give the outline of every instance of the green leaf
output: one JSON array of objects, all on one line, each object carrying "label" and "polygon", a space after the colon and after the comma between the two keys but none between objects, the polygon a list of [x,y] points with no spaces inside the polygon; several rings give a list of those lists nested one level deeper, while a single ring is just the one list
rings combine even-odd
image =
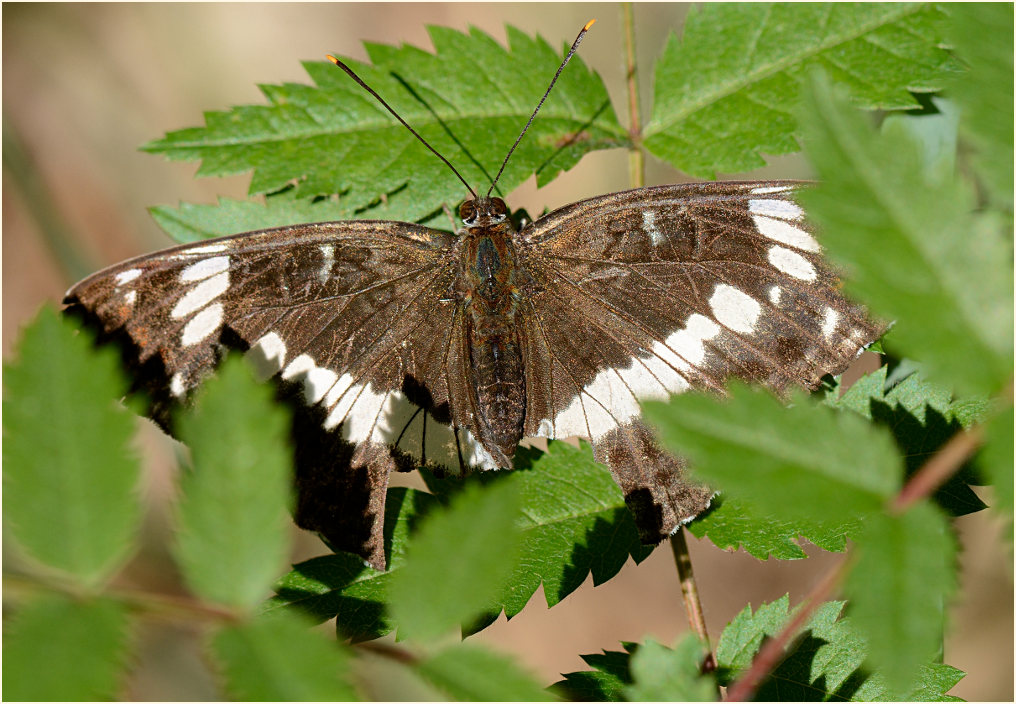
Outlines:
[{"label": "green leaf", "polygon": [[[516,485],[522,500],[523,514],[521,521],[523,552],[518,566],[509,580],[500,601],[509,619],[520,612],[541,583],[548,606],[554,606],[580,586],[591,573],[594,585],[602,584],[617,574],[630,556],[637,564],[651,553],[652,547],[642,545],[635,525],[620,489],[607,468],[595,463],[590,445],[584,441],[578,449],[568,443],[551,441],[546,452],[521,447],[516,453],[515,471],[507,477],[482,473],[474,481],[504,480]],[[439,482],[425,474],[430,489],[439,495],[462,485],[458,480]]]},{"label": "green leaf", "polygon": [[779,633],[788,619],[789,598],[785,596],[770,604],[762,603],[753,615],[749,604],[727,625],[722,633],[716,647],[717,665],[721,674],[720,684],[727,685],[739,678],[750,666],[761,646],[764,637],[773,637]]},{"label": "green leaf", "polygon": [[[877,371],[862,378],[838,398],[830,397],[824,402],[832,407],[849,409],[862,415],[891,432],[904,459],[907,477],[912,475],[958,432],[985,418],[988,402],[982,398],[954,401],[948,390],[924,380],[920,373],[912,373],[891,388],[887,387],[887,366]],[[968,464],[951,477],[936,491],[935,501],[953,516],[965,515],[983,509],[985,505],[968,484],[981,482],[971,476]]]},{"label": "green leaf", "polygon": [[254,201],[239,201],[222,198],[214,205],[200,205],[183,203],[177,208],[158,206],[150,208],[149,212],[162,229],[178,242],[190,242],[249,231],[302,223],[336,220],[348,217],[349,213],[333,199],[313,200],[271,197],[264,204]]},{"label": "green leaf", "polygon": [[[429,487],[443,497],[472,483],[505,482],[517,487],[523,508],[518,526],[522,536],[522,556],[484,620],[489,624],[502,608],[509,618],[520,612],[541,584],[549,607],[554,605],[576,590],[591,573],[595,584],[602,584],[617,574],[630,555],[637,563],[649,555],[652,547],[643,546],[619,488],[607,469],[595,463],[587,443],[578,449],[564,442],[550,442],[547,454],[521,447],[516,454],[516,470],[509,474],[484,473],[465,482],[459,479],[440,481],[424,472]],[[385,545],[390,547],[388,572],[379,572],[365,566],[360,558],[343,553],[321,557],[300,564],[277,586],[278,595],[271,600],[271,609],[293,604],[323,621],[335,615],[340,632],[355,639],[373,638],[391,631],[395,624],[384,613],[390,579],[403,568],[405,544],[411,525],[437,502],[433,496],[412,490],[389,489],[386,502]],[[483,627],[479,621],[470,628]]]},{"label": "green leaf", "polygon": [[702,674],[700,670],[705,651],[701,643],[692,634],[686,634],[676,644],[672,650],[650,639],[641,644],[631,655],[630,670],[634,682],[625,688],[625,697],[630,701],[718,701],[719,693],[714,678]]},{"label": "green leaf", "polygon": [[862,533],[857,537],[858,559],[843,588],[850,600],[852,620],[869,642],[869,664],[883,674],[894,691],[906,691],[912,688],[920,666],[934,658],[941,648],[944,630],[944,610],[955,587],[955,541],[943,517],[930,504],[920,503],[900,516],[875,515],[867,517]]},{"label": "green leaf", "polygon": [[[304,67],[317,85],[261,86],[270,105],[236,107],[227,112],[206,112],[205,127],[176,131],[143,147],[173,159],[202,160],[199,175],[231,175],[254,169],[250,193],[272,193],[292,186],[297,197],[308,198],[324,194],[341,194],[338,204],[345,219],[370,207],[369,217],[415,221],[462,200],[466,193],[452,173],[365,91],[330,62],[305,62]],[[563,55],[544,42],[508,26],[509,50],[475,28],[467,35],[447,28],[430,27],[435,55],[410,46],[365,45],[373,66],[346,59],[347,63],[474,186],[487,186],[545,90]],[[567,67],[499,182],[499,190],[508,193],[536,171],[541,186],[590,151],[629,144],[626,132],[618,123],[602,80],[576,56]]]},{"label": "green leaf", "polygon": [[564,679],[552,685],[551,690],[560,696],[571,701],[622,701],[625,687],[633,682],[630,670],[630,655],[639,647],[636,643],[622,643],[627,651],[604,651],[600,654],[579,655],[593,670],[568,673],[564,675]]},{"label": "green leaf", "polygon": [[384,538],[388,568],[385,573],[367,566],[361,557],[347,553],[339,553],[318,557],[299,564],[276,585],[277,594],[265,604],[267,610],[295,607],[318,622],[335,617],[339,633],[356,641],[377,638],[394,630],[395,624],[385,610],[392,577],[403,567],[408,536],[422,516],[439,504],[433,496],[417,490],[402,488],[388,489],[385,506]]},{"label": "green leaf", "polygon": [[804,394],[794,394],[791,407],[785,407],[769,393],[736,382],[729,384],[729,398],[720,400],[712,396],[688,393],[672,397],[670,402],[644,402],[644,417],[656,427],[666,448],[690,459],[693,473],[707,483],[722,489],[760,514],[800,517],[825,524],[842,522],[841,515],[855,517],[877,509],[898,488],[900,479],[899,460],[887,435],[859,418],[814,405]]},{"label": "green leaf", "polygon": [[126,389],[114,350],[94,350],[89,334],[77,330],[47,305],[24,332],[17,348],[17,361],[4,367],[3,434],[3,498],[4,520],[19,544],[34,558],[69,575],[86,585],[95,586],[110,576],[127,558],[137,531],[140,514],[138,490],[139,467],[130,444],[135,427],[131,416],[117,402]]},{"label": "green leaf", "polygon": [[444,649],[435,655],[420,662],[417,666],[418,672],[431,683],[448,694],[450,698],[461,701],[552,701],[554,697],[511,659],[505,656],[468,643],[462,643]]},{"label": "green leaf", "polygon": [[349,655],[346,648],[328,640],[293,614],[277,613],[250,621],[228,626],[214,635],[210,645],[223,671],[225,688],[231,698],[237,701],[345,701],[358,699],[355,690],[347,683]]},{"label": "green leaf", "polygon": [[720,495],[714,498],[708,511],[691,522],[685,528],[698,538],[708,537],[718,548],[731,551],[741,548],[758,559],[765,560],[771,557],[782,560],[801,559],[808,557],[798,543],[798,539],[802,538],[826,551],[843,552],[846,548],[846,538],[857,529],[856,521],[846,520],[841,522],[815,521],[799,518],[789,518],[781,513],[773,515],[759,515],[743,502]]},{"label": "green leaf", "polygon": [[118,698],[127,663],[128,619],[123,606],[107,599],[80,601],[57,595],[47,595],[36,599],[21,607],[6,625],[3,642],[3,692],[5,701],[81,701],[110,700]]},{"label": "green leaf", "polygon": [[825,80],[816,76],[808,92],[803,118],[809,131],[809,155],[822,183],[802,193],[800,199],[814,221],[823,228],[823,242],[831,258],[846,271],[845,284],[848,292],[867,302],[876,314],[896,321],[890,341],[903,352],[927,364],[930,377],[955,386],[962,393],[992,393],[1010,378],[1012,367],[1012,250],[1003,237],[1001,220],[987,215],[972,217],[972,190],[955,180],[925,170],[918,146],[900,129],[879,135],[867,123],[867,119],[834,94]]},{"label": "green leaf", "polygon": [[271,387],[255,382],[246,364],[239,358],[228,359],[201,391],[193,412],[179,419],[179,435],[191,449],[193,466],[181,475],[176,553],[187,584],[204,599],[241,608],[252,608],[264,597],[283,566],[289,542],[288,508],[291,490],[291,457],[288,447],[290,422],[283,407],[273,403]]},{"label": "green leaf", "polygon": [[[780,664],[761,683],[754,698],[759,701],[812,701],[819,700],[882,701],[892,699],[915,701],[956,701],[944,694],[963,677],[963,672],[942,664],[927,664],[922,667],[918,685],[903,698],[886,690],[884,678],[869,673],[863,667],[868,645],[849,618],[838,618],[844,602],[828,602],[820,606],[790,646]],[[748,605],[728,625],[719,639],[716,652],[720,683],[728,686],[745,674],[765,639],[778,635],[790,618],[789,599],[785,596],[774,602],[760,605],[755,614]]]},{"label": "green leaf", "polygon": [[926,169],[935,173],[950,174],[955,170],[960,115],[958,107],[952,102],[942,98],[932,97],[928,99],[929,106],[926,112],[916,113],[890,113],[881,124],[882,134],[893,135],[898,131],[906,134],[921,147],[922,161]]},{"label": "green leaf", "polygon": [[969,67],[969,72],[957,77],[950,86],[953,96],[962,109],[964,133],[977,149],[976,162],[983,181],[999,204],[1011,212],[1013,205],[1013,72],[1013,5],[1009,3],[964,3],[950,6],[951,21],[948,26],[948,34],[955,52]]},{"label": "green leaf", "polygon": [[799,130],[796,117],[802,86],[810,71],[819,65],[848,87],[853,102],[863,108],[908,109],[919,107],[911,93],[937,90],[957,65],[941,47],[942,13],[932,5],[848,3],[806,4],[716,3],[689,12],[681,41],[672,36],[655,67],[654,116],[644,130],[646,146],[651,153],[687,173],[713,179],[716,172],[742,172],[765,165],[761,153],[777,155],[799,150],[795,137]]},{"label": "green leaf", "polygon": [[394,575],[390,590],[390,612],[399,625],[400,635],[421,639],[433,639],[490,609],[514,569],[519,556],[521,535],[516,523],[521,510],[517,489],[511,484],[496,483],[489,487],[470,486],[453,498],[450,506],[445,510],[428,515],[407,548],[407,558],[401,570]]}]

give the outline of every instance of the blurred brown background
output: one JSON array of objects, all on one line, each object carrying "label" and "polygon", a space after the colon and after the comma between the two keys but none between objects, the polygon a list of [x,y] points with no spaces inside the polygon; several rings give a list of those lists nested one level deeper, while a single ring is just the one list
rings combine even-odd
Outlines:
[{"label": "blurred brown background", "polygon": [[[171,244],[146,214],[145,206],[182,201],[211,203],[217,195],[244,197],[249,177],[194,180],[195,163],[169,163],[136,150],[139,145],[170,130],[202,124],[202,111],[262,101],[256,83],[309,82],[299,63],[331,52],[364,59],[361,41],[414,44],[431,50],[425,25],[477,26],[504,43],[506,23],[562,46],[591,17],[599,21],[582,45],[581,56],[604,77],[622,122],[626,121],[621,14],[618,5],[557,4],[7,4],[3,8],[3,355],[10,355],[18,330],[44,301],[57,302],[70,283],[93,269]],[[479,641],[513,652],[548,684],[562,673],[586,667],[577,656],[651,636],[666,644],[687,628],[670,551],[664,546],[639,567],[629,563],[618,577],[595,590],[590,583],[549,611],[540,592],[510,624],[502,620],[478,636]],[[1013,700],[1013,635],[1012,551],[998,522],[985,512],[956,521],[963,541],[961,591],[952,613],[944,660],[969,674],[951,693],[971,700]],[[812,558],[794,562],[761,562],[741,552],[727,555],[708,542],[690,542],[710,632],[714,638],[745,604],[772,600],[789,591],[794,605],[840,557],[809,548]],[[163,622],[144,622],[135,635],[141,653],[124,696],[133,699],[191,700],[217,698],[214,681],[195,646],[196,629]],[[166,547],[166,507],[172,491],[176,446],[147,423],[139,420],[146,461],[145,500],[152,506],[145,530],[146,545],[121,580],[124,586],[173,591],[177,582]],[[627,187],[627,155],[621,151],[592,154],[556,182],[537,192],[533,178],[510,198],[511,205],[535,213],[585,197]],[[647,3],[635,8],[644,116],[652,105],[651,65],[670,31],[680,31],[687,7]],[[777,158],[755,177],[807,177],[800,157]],[[648,184],[680,181],[685,177],[649,159]],[[314,537],[298,536],[294,560],[325,552]]]}]

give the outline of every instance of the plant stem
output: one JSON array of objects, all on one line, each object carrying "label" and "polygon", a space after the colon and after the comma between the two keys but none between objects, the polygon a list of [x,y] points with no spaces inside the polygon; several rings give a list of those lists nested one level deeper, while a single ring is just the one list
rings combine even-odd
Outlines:
[{"label": "plant stem", "polygon": [[88,593],[74,585],[21,575],[3,574],[4,597],[27,598],[41,592],[55,592],[73,599],[93,598],[97,596],[118,601],[133,611],[143,614],[147,617],[178,623],[182,615],[215,622],[233,622],[242,615],[228,608],[202,602],[194,597],[130,589],[109,587],[100,592]]},{"label": "plant stem", "polygon": [[977,449],[983,440],[983,431],[980,426],[976,426],[967,431],[960,431],[935,453],[909,480],[892,501],[889,508],[890,513],[899,515],[920,499],[928,497],[944,482],[956,472],[959,468]]},{"label": "plant stem", "polygon": [[629,150],[629,184],[631,188],[637,188],[645,186],[644,163],[644,157],[641,146],[641,122],[639,106],[639,96],[636,60],[636,51],[632,3],[625,1],[622,5],[622,16],[625,32],[626,81],[628,90],[629,124],[629,134],[633,144]]},{"label": "plant stem", "polygon": [[[638,188],[645,186],[644,159],[641,143],[641,124],[633,12],[632,3],[624,2],[621,6],[625,37],[626,81],[628,89],[629,129],[632,145],[629,151],[629,187]],[[678,573],[686,612],[690,625],[705,647],[706,655],[702,665],[702,672],[714,671],[716,666],[712,651],[683,527],[679,528],[669,539]]]},{"label": "plant stem", "polygon": [[709,672],[715,670],[716,664],[712,652],[704,616],[694,575],[684,529],[680,526],[670,539],[671,547],[678,573],[686,612],[691,627],[703,644],[707,652],[701,668],[703,672]]},{"label": "plant stem", "polygon": [[[812,614],[829,596],[849,570],[853,560],[843,561],[824,578],[809,595],[794,617],[775,638],[765,644],[753,661],[748,671],[727,690],[726,701],[746,701],[753,696],[760,682],[779,662],[789,641]],[[892,515],[900,515],[918,501],[930,497],[938,487],[958,470],[963,463],[974,453],[983,440],[983,431],[979,425],[967,431],[960,431],[933,455],[910,479],[887,506],[887,511]]]},{"label": "plant stem", "polygon": [[835,588],[847,573],[850,560],[843,560],[837,567],[830,571],[810,593],[789,622],[774,639],[767,641],[753,661],[749,670],[728,689],[725,702],[746,701],[752,697],[761,681],[778,663],[784,654],[785,647],[801,628],[810,618],[818,607],[827,600]]}]

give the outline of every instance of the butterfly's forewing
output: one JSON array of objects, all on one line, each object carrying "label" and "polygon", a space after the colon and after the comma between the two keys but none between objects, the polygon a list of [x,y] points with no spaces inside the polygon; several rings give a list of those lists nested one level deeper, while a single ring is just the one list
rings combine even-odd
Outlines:
[{"label": "butterfly's forewing", "polygon": [[132,260],[90,276],[69,291],[65,303],[86,313],[107,335],[125,337],[131,349],[130,362],[142,368],[138,376],[154,400],[153,414],[165,423],[174,401],[185,397],[215,366],[225,345],[246,349],[265,377],[277,374],[303,395],[307,408],[297,424],[298,479],[301,485],[298,522],[324,532],[336,546],[366,555],[373,564],[383,566],[381,522],[389,470],[429,462],[458,472],[466,464],[483,465],[489,458],[468,432],[448,426],[469,397],[463,365],[461,306],[448,294],[456,273],[455,237],[420,226],[386,221],[354,221],[293,226],[235,236],[177,248]]},{"label": "butterfly's forewing", "polygon": [[583,201],[550,213],[525,228],[519,236],[523,257],[535,281],[535,293],[527,300],[527,433],[558,437],[577,435],[592,438],[597,458],[609,465],[637,514],[644,537],[658,540],[706,508],[710,493],[681,481],[681,465],[658,450],[638,417],[638,399],[659,398],[689,389],[718,389],[733,375],[781,390],[791,384],[815,385],[823,374],[840,372],[880,330],[838,292],[836,278],[821,261],[819,247],[792,196],[803,184],[788,182],[719,182],[642,188]]}]

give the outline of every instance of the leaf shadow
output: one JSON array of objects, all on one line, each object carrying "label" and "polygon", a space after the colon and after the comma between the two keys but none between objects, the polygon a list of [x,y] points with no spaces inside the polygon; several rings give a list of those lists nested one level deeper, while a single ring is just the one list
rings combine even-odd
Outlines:
[{"label": "leaf shadow", "polygon": [[390,74],[397,81],[428,111],[434,120],[462,152],[466,157],[485,177],[490,182],[492,178],[487,170],[459,138],[455,134],[426,99],[405,79],[395,71]]},{"label": "leaf shadow", "polygon": [[621,642],[626,651],[613,651],[605,650],[600,653],[579,655],[583,661],[594,669],[563,674],[565,678],[553,684],[549,689],[556,694],[570,701],[624,701],[623,689],[634,682],[630,668],[631,657],[638,649],[638,643]]},{"label": "leaf shadow", "polygon": [[[891,403],[878,399],[871,399],[869,403],[872,421],[890,431],[904,459],[905,479],[909,479],[933,455],[964,427],[954,418],[948,418],[940,411],[929,405],[924,406],[924,421],[901,403]],[[970,484],[980,484],[971,463],[967,462],[943,484],[938,489],[934,495],[935,502],[951,516],[962,516],[982,510],[987,506],[970,488]]]},{"label": "leaf shadow", "polygon": [[[822,647],[829,645],[829,641],[815,635],[810,629],[796,638],[788,649],[788,653],[760,684],[753,698],[758,701],[851,701],[869,676],[861,667],[855,667],[834,691],[830,691],[825,670],[829,663],[817,662],[819,651]],[[818,668],[823,671],[816,679],[810,680],[810,674]],[[768,641],[768,637],[763,639],[760,648]]]},{"label": "leaf shadow", "polygon": [[380,637],[392,629],[384,620],[384,604],[382,600],[351,596],[346,593],[347,589],[363,578],[364,573],[371,570],[360,558],[350,553],[341,552],[310,559],[295,566],[291,572],[276,589],[276,596],[269,603],[269,608],[289,608],[296,609],[311,617],[314,621],[322,622],[335,618],[337,628],[340,634],[355,641]]}]

